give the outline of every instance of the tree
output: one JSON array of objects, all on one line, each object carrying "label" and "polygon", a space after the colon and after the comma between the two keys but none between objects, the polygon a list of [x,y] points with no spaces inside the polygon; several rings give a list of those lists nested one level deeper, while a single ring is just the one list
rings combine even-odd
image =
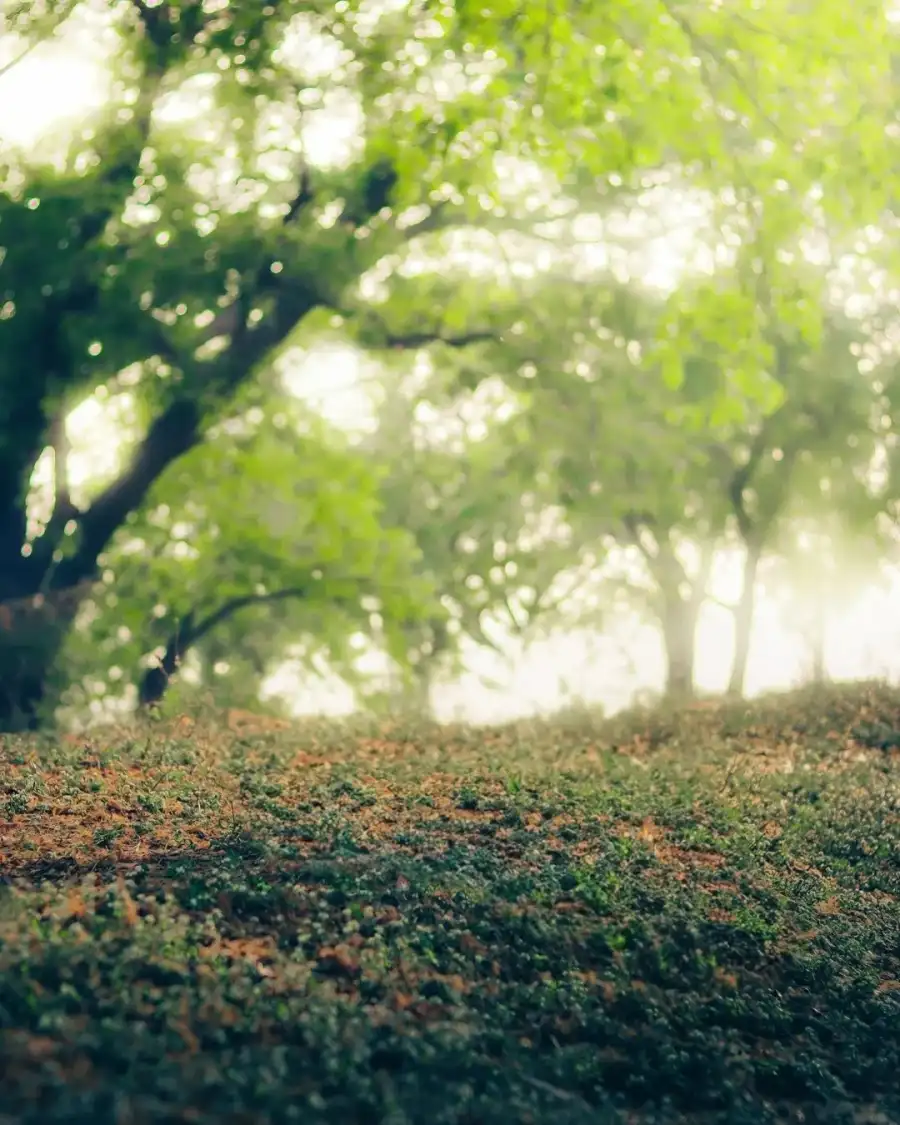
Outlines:
[{"label": "tree", "polygon": [[[825,297],[817,307],[801,286],[809,267],[800,261],[792,279],[782,271],[781,286],[791,284],[800,313],[812,309],[806,333],[797,329],[797,311],[787,323],[772,316],[767,329],[776,363],[768,379],[775,393],[761,399],[735,388],[725,410],[717,410],[711,388],[728,370],[728,350],[702,335],[680,355],[677,378],[667,378],[665,352],[658,345],[670,306],[702,308],[694,289],[707,290],[706,282],[687,279],[667,299],[634,283],[622,284],[600,271],[575,281],[565,267],[542,273],[520,287],[517,334],[507,333],[495,350],[462,356],[460,378],[478,380],[477,364],[502,375],[521,406],[519,449],[507,462],[518,480],[545,481],[544,502],[561,504],[570,538],[557,566],[597,570],[616,553],[631,552],[630,575],[612,574],[599,581],[606,598],[623,591],[659,625],[667,658],[667,693],[684,697],[692,693],[695,638],[700,611],[710,596],[710,578],[717,550],[738,546],[744,554],[742,590],[735,606],[735,649],[729,691],[741,694],[748,657],[758,568],[766,552],[779,552],[783,526],[800,511],[824,521],[828,515],[818,498],[829,483],[827,503],[843,528],[870,526],[876,508],[865,493],[864,475],[880,440],[871,420],[882,396],[887,362],[870,358],[886,340],[884,329],[852,320]],[[790,306],[771,292],[772,308]],[[863,374],[859,356],[870,355]]]},{"label": "tree", "polygon": [[[803,513],[808,523],[817,496],[822,496],[823,482],[840,474],[853,482],[872,458],[874,437],[869,424],[875,397],[871,379],[861,376],[854,352],[863,334],[841,314],[827,314],[820,345],[812,348],[805,340],[779,338],[776,346],[777,372],[785,397],[781,405],[754,425],[740,451],[740,461],[732,464],[728,490],[736,527],[744,553],[741,593],[735,608],[735,650],[728,690],[736,696],[742,693],[750,647],[758,570],[766,550],[777,549],[784,521]],[[845,524],[872,506],[858,488],[853,503],[840,511],[836,494],[827,501]]]},{"label": "tree", "polygon": [[[503,307],[515,327],[448,361],[462,384],[481,384],[488,372],[505,384],[516,410],[503,466],[510,490],[530,502],[535,523],[558,521],[561,537],[545,537],[533,547],[529,579],[517,575],[516,584],[529,587],[530,601],[515,596],[508,604],[508,618],[516,628],[552,618],[562,579],[578,584],[604,563],[613,546],[631,549],[650,574],[651,584],[631,591],[660,624],[665,635],[673,694],[691,692],[694,638],[718,527],[726,517],[697,509],[696,518],[685,514],[685,497],[707,484],[709,473],[697,429],[675,415],[697,388],[669,388],[661,377],[654,346],[666,302],[638,286],[622,284],[596,269],[575,281],[565,260],[513,285],[508,277],[469,286],[469,304],[483,324],[482,309]],[[705,542],[696,575],[685,563],[679,549],[692,534]],[[405,340],[401,326],[394,325],[391,340]],[[573,608],[578,599],[569,591],[561,601]],[[472,325],[462,317],[458,328],[464,336]]]},{"label": "tree", "polygon": [[804,643],[808,679],[815,684],[825,683],[829,678],[827,662],[828,636],[837,611],[848,610],[861,592],[876,586],[887,592],[887,571],[888,551],[874,519],[852,523],[843,518],[840,511],[833,510],[813,519],[799,511],[783,530],[777,548],[760,577],[760,584],[780,606],[786,625],[797,632]]},{"label": "tree", "polygon": [[[412,674],[401,695],[403,705],[425,708],[437,678],[459,670],[464,641],[503,654],[503,635],[523,636],[548,610],[551,581],[572,556],[568,546],[555,545],[531,531],[541,512],[541,499],[534,480],[520,476],[521,449],[531,438],[517,397],[497,379],[477,377],[476,391],[461,390],[453,355],[433,349],[418,353],[411,368],[401,352],[401,379],[386,375],[387,390],[377,431],[360,447],[387,467],[381,492],[386,522],[413,535],[419,559],[418,571],[435,593],[432,613],[408,621],[409,660],[402,662]],[[461,361],[468,367],[479,362],[471,355]]]},{"label": "tree", "polygon": [[[379,634],[388,650],[398,652],[399,631],[431,604],[430,587],[417,570],[417,550],[407,529],[387,526],[380,497],[382,467],[349,445],[348,438],[314,417],[297,399],[260,382],[234,404],[242,408],[213,428],[203,447],[184,457],[152,490],[147,505],[120,530],[105,553],[103,581],[82,603],[83,615],[62,653],[66,674],[106,692],[136,676],[136,695],[142,705],[158,704],[188,653],[199,648],[207,666],[224,661],[233,666],[232,693],[255,694],[270,664],[291,644],[312,633],[315,653],[342,666],[350,660],[345,644],[350,633],[371,627],[377,613]],[[98,667],[98,651],[109,667]]]},{"label": "tree", "polygon": [[[4,255],[0,359],[0,601],[30,606],[32,645],[16,630],[3,631],[0,727],[35,723],[47,675],[116,535],[181,459],[193,455],[235,394],[308,328],[312,314],[358,305],[357,284],[419,239],[454,224],[532,226],[541,215],[503,194],[497,153],[541,166],[561,188],[545,219],[603,204],[622,189],[638,193],[650,175],[677,168],[701,183],[721,174],[776,186],[784,178],[803,194],[814,172],[830,188],[844,186],[848,136],[855,137],[869,180],[850,196],[854,220],[884,205],[873,187],[888,164],[871,128],[857,128],[864,81],[876,91],[871,118],[879,122],[890,73],[887,27],[881,5],[857,5],[849,22],[843,7],[829,0],[798,48],[793,4],[771,5],[765,16],[710,12],[705,6],[634,8],[570,3],[541,11],[501,4],[477,13],[467,7],[414,5],[373,16],[366,3],[257,2],[213,10],[199,4],[130,0],[109,13],[121,38],[110,101],[91,129],[71,138],[63,160],[55,165],[6,153],[0,211]],[[76,504],[68,484],[64,417],[100,386],[119,396],[127,386],[143,426],[119,474]],[[363,108],[360,141],[343,164],[315,165],[303,140],[303,120],[340,97]],[[52,513],[37,537],[29,538],[26,492],[34,467],[47,447],[54,449],[56,488]],[[74,5],[49,1],[39,9],[14,8],[8,31],[41,36]],[[202,99],[198,130],[179,123],[177,99],[191,89]],[[759,342],[755,319],[748,314],[733,337]],[[311,56],[329,52],[334,65],[316,70]],[[775,147],[763,161],[756,152],[761,138]]]}]

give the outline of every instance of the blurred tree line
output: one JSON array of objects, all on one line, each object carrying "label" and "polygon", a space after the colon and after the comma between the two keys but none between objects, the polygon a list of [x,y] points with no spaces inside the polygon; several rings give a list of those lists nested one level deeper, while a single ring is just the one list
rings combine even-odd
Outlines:
[{"label": "blurred tree line", "polygon": [[[187,679],[235,706],[252,704],[266,675],[290,655],[311,672],[326,666],[346,677],[366,701],[425,708],[435,679],[459,669],[464,642],[501,650],[503,634],[527,639],[570,626],[603,629],[618,612],[636,611],[657,627],[666,651],[668,694],[692,694],[697,629],[723,549],[740,553],[730,691],[743,691],[757,592],[766,581],[826,609],[838,581],[877,579],[896,539],[896,284],[894,29],[881,4],[820,0],[812,23],[793,2],[719,7],[701,3],[448,5],[362,1],[44,3],[4,10],[8,63],[48,38],[70,45],[99,27],[115,42],[104,109],[26,149],[0,149],[0,729],[39,725],[61,702],[86,715],[103,699],[155,705]],[[328,422],[295,392],[298,363],[316,366],[327,387],[330,362],[350,349],[359,357],[368,416],[354,429]],[[343,115],[358,125],[351,142],[324,156],[311,140]],[[357,667],[361,635],[383,654],[391,675],[376,682]],[[825,670],[814,619],[793,622],[811,635],[814,669]],[[106,452],[103,468],[74,477],[93,452]]]}]

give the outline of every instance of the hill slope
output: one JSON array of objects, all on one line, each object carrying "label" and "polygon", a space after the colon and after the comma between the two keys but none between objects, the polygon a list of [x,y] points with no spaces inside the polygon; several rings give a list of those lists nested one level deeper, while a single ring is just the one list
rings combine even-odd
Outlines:
[{"label": "hill slope", "polygon": [[486,730],[312,723],[280,731],[230,729],[188,721],[79,739],[3,739],[0,761],[0,1122],[275,1122],[472,1125],[803,1121],[891,1125],[900,1113],[900,692],[875,685],[858,685],[734,706],[627,716],[602,724],[585,717]]}]

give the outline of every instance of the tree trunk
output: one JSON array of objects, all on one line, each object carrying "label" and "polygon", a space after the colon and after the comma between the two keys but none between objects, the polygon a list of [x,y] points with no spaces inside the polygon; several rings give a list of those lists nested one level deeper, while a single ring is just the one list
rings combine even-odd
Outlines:
[{"label": "tree trunk", "polygon": [[[198,617],[197,609],[192,609],[182,616],[168,640],[161,660],[145,671],[138,684],[139,705],[144,708],[157,707],[161,702],[171,681],[177,674],[178,667],[188,651],[224,621],[245,608],[287,600],[302,599],[308,596],[309,591],[307,586],[288,587],[265,593],[240,595],[227,600],[204,617]],[[340,596],[335,595],[335,602],[346,600]]]},{"label": "tree trunk", "polygon": [[757,573],[762,552],[761,546],[757,543],[750,543],[747,548],[743,570],[741,595],[734,614],[735,628],[735,638],[733,662],[727,692],[731,696],[739,697],[743,695],[750,650],[752,630],[755,613]]},{"label": "tree trunk", "polygon": [[699,614],[699,605],[694,598],[686,599],[675,593],[667,601],[662,628],[666,659],[665,698],[675,701],[688,701],[694,696],[694,664],[696,631]]},{"label": "tree trunk", "polygon": [[140,708],[152,709],[160,705],[169,686],[170,678],[175,674],[178,664],[177,658],[170,660],[164,660],[146,669],[138,684],[138,704]]},{"label": "tree trunk", "polygon": [[0,731],[9,732],[38,729],[46,706],[52,705],[56,661],[80,606],[92,587],[92,583],[81,583],[71,589],[13,599],[0,603]]},{"label": "tree trunk", "polygon": [[2,666],[0,685],[0,732],[13,733],[28,730],[36,730],[40,724],[41,713],[44,701],[46,681],[49,675],[49,670],[31,669],[10,674],[7,670],[9,654],[4,650],[0,655]]},{"label": "tree trunk", "polygon": [[825,657],[824,644],[824,629],[817,628],[812,639],[812,682],[816,685],[824,685],[828,679]]},{"label": "tree trunk", "polygon": [[826,642],[826,628],[825,599],[819,592],[816,602],[816,609],[815,616],[812,622],[808,637],[811,654],[811,668],[812,684],[821,685],[826,683],[828,679],[825,648]]},{"label": "tree trunk", "polygon": [[430,715],[432,677],[433,669],[430,663],[425,662],[424,666],[418,667],[415,671],[399,696],[399,709],[404,715],[422,718]]},{"label": "tree trunk", "polygon": [[432,647],[430,651],[422,654],[420,661],[409,668],[405,682],[398,696],[398,708],[404,715],[428,719],[432,713],[432,689],[444,656],[451,644],[450,635],[443,620],[438,620],[431,623],[432,635]]},{"label": "tree trunk", "polygon": [[682,702],[691,700],[696,692],[694,683],[696,635],[700,612],[706,599],[715,553],[714,543],[708,541],[702,545],[697,573],[692,578],[679,560],[670,542],[665,541],[660,544],[657,555],[651,560],[651,571],[659,584],[662,610],[660,621],[665,649],[666,661],[665,699]]},{"label": "tree trunk", "polygon": [[158,663],[147,668],[140,680],[138,687],[138,701],[140,707],[151,709],[159,706],[168,688],[170,680],[177,674],[178,667],[186,652],[198,638],[196,634],[193,611],[189,611],[179,622],[179,626],[169,639],[162,657]]}]

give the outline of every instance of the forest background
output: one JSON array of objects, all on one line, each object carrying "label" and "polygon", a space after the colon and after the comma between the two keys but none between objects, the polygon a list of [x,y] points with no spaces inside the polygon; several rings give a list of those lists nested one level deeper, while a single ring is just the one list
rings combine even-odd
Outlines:
[{"label": "forest background", "polygon": [[292,711],[431,706],[439,716],[498,720],[583,700],[619,707],[641,692],[750,691],[831,676],[897,675],[898,663],[896,368],[897,317],[895,17],[881,5],[828,3],[739,8],[661,2],[632,9],[404,4],[48,3],[4,6],[0,231],[0,574],[6,727],[56,710],[77,723],[169,696],[258,706],[260,693]]}]

